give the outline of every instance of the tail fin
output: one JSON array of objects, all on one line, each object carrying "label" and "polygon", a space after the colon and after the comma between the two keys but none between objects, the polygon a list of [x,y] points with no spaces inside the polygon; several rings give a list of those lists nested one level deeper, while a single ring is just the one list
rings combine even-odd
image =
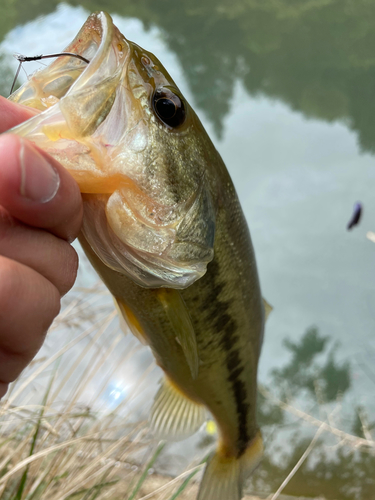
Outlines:
[{"label": "tail fin", "polygon": [[263,452],[263,444],[260,431],[250,443],[248,447],[242,455],[238,458],[234,456],[227,457],[221,450],[216,451],[214,455],[208,461],[201,484],[198,495],[197,500],[241,500],[243,487],[245,481],[253,471],[259,463]]}]

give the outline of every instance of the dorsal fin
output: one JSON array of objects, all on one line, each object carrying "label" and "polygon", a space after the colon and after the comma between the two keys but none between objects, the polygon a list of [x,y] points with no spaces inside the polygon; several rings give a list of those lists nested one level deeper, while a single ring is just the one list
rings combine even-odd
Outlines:
[{"label": "dorsal fin", "polygon": [[267,301],[267,300],[263,298],[263,301],[265,313],[265,320],[267,320],[270,313],[272,312],[273,308]]}]

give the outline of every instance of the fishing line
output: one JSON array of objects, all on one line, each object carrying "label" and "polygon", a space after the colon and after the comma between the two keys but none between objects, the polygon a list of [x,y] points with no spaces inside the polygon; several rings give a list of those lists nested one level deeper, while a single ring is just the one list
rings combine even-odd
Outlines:
[{"label": "fishing line", "polygon": [[24,71],[26,78],[27,79],[28,79],[28,75],[29,76],[27,72],[24,67],[25,66],[22,66],[22,70]]},{"label": "fishing line", "polygon": [[91,62],[84,57],[79,54],[67,52],[60,52],[62,53],[57,53],[45,55],[30,56],[26,56],[15,54],[14,53],[14,57],[19,61],[19,65],[17,69],[16,73],[10,92],[12,94],[15,84],[20,72],[23,62],[38,61],[42,59],[65,56],[75,57],[88,64]]}]

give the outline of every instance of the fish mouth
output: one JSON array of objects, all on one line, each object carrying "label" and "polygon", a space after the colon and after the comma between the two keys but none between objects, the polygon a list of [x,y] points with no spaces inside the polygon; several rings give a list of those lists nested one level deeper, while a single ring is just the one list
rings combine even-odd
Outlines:
[{"label": "fish mouth", "polygon": [[106,12],[96,12],[90,15],[72,42],[62,52],[80,55],[88,60],[88,64],[77,58],[65,55],[60,56],[46,68],[38,71],[23,85],[8,98],[13,101],[44,111],[55,104],[61,99],[70,94],[75,93],[88,86],[100,84],[104,80],[117,74],[122,68],[126,54],[129,50],[129,44],[113,23],[112,18]]},{"label": "fish mouth", "polygon": [[[122,176],[103,160],[108,154],[108,147],[119,144],[122,136],[130,125],[129,120],[129,96],[118,98],[117,94],[125,94],[122,88],[120,93],[121,81],[125,76],[131,53],[130,45],[114,24],[111,17],[106,12],[97,12],[90,15],[72,42],[63,51],[78,54],[91,62],[87,63],[77,58],[70,56],[60,56],[48,66],[35,72],[30,79],[9,97],[10,100],[39,110],[41,113],[12,129],[13,133],[26,137],[52,156],[64,166],[76,180],[82,193],[113,193]],[[117,97],[116,112],[110,112]]]}]

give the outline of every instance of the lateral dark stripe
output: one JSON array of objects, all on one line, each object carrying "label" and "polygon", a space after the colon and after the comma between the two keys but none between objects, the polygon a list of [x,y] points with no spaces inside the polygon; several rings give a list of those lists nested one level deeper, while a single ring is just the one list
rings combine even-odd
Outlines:
[{"label": "lateral dark stripe", "polygon": [[218,297],[220,293],[225,287],[221,284],[216,282],[216,279],[219,275],[219,268],[218,264],[215,260],[210,263],[211,291],[202,305],[209,320],[214,322],[215,331],[221,336],[220,343],[226,354],[226,367],[228,371],[228,377],[227,379],[231,386],[234,396],[236,407],[236,411],[238,422],[238,437],[237,442],[238,456],[242,455],[246,449],[250,438],[249,438],[247,426],[247,417],[250,405],[247,403],[246,384],[239,378],[244,369],[241,363],[240,353],[236,346],[239,339],[237,332],[238,325],[230,314],[230,301],[219,301]]},{"label": "lateral dark stripe", "polygon": [[231,319],[224,328],[223,334],[221,342],[227,354],[226,359],[226,365],[229,373],[228,380],[231,384],[235,399],[238,422],[238,439],[237,443],[238,451],[238,456],[241,456],[245,450],[249,441],[249,437],[247,427],[247,417],[249,408],[249,404],[245,401],[247,400],[246,387],[244,383],[239,377],[243,370],[243,366],[241,366],[240,352],[235,347],[238,337],[235,333],[237,329],[237,325],[235,321]]}]

